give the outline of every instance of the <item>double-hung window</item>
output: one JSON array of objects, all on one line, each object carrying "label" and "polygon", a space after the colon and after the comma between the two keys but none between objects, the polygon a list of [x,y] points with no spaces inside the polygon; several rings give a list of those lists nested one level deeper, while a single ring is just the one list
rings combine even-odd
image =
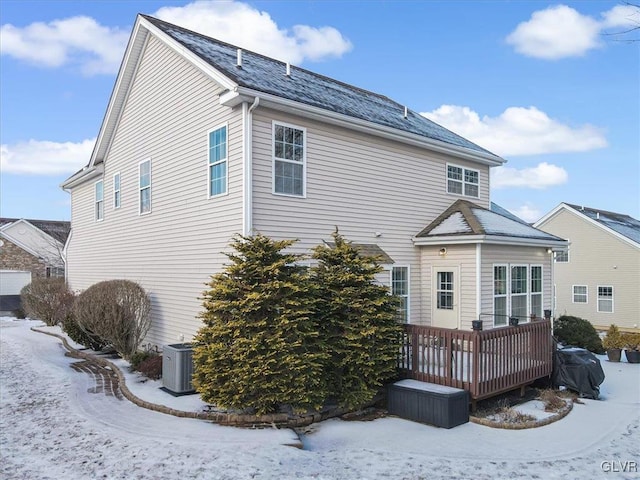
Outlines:
[{"label": "double-hung window", "polygon": [[398,321],[402,323],[407,323],[409,319],[409,267],[392,267],[392,294],[396,296],[400,299],[400,303],[398,307]]},{"label": "double-hung window", "polygon": [[534,265],[530,267],[530,300],[531,304],[530,313],[535,315],[538,318],[542,318],[543,314],[542,295],[543,297],[542,286],[542,266],[538,265]]},{"label": "double-hung window", "polygon": [[605,313],[613,313],[614,309],[613,286],[597,286],[598,292],[597,311]]},{"label": "double-hung window", "polygon": [[573,285],[573,303],[588,303],[588,286],[584,285]]},{"label": "double-hung window", "polygon": [[274,122],[273,127],[273,192],[276,194],[303,197],[305,196],[305,176],[306,150],[305,129]]},{"label": "double-hung window", "polygon": [[511,266],[511,309],[510,316],[519,318],[522,321],[526,321],[529,315],[527,307],[528,303],[527,273],[528,269],[527,266],[518,266]]},{"label": "double-hung window", "polygon": [[149,159],[139,163],[139,214],[151,213],[151,160]]},{"label": "double-hung window", "polygon": [[569,261],[569,254],[568,250],[562,250],[564,251],[559,251],[555,252],[555,262],[558,263],[568,263]]},{"label": "double-hung window", "polygon": [[447,164],[447,192],[453,194],[479,198],[479,171],[458,166]]},{"label": "double-hung window", "polygon": [[227,127],[226,125],[209,132],[208,162],[209,164],[209,197],[227,194]]},{"label": "double-hung window", "polygon": [[507,265],[494,265],[494,326],[502,326],[507,325],[508,313],[507,272]]},{"label": "double-hung window", "polygon": [[95,194],[94,198],[95,208],[95,220],[99,221],[103,220],[104,216],[104,188],[103,180],[100,180],[95,183]]},{"label": "double-hung window", "polygon": [[121,183],[120,173],[116,173],[113,177],[113,208],[116,209],[120,208],[121,204],[121,192],[120,181]]}]

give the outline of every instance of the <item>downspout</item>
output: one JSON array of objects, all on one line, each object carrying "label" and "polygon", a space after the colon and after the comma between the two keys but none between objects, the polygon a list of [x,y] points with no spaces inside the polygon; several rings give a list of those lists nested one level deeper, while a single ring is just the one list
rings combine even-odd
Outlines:
[{"label": "downspout", "polygon": [[243,143],[243,236],[247,236],[251,235],[253,229],[252,214],[252,200],[253,196],[252,171],[252,113],[254,109],[258,107],[260,98],[256,96],[252,105],[248,107],[248,103],[243,102],[242,107],[242,112],[244,128]]},{"label": "downspout", "polygon": [[480,316],[481,314],[481,302],[482,284],[481,286],[482,278],[482,265],[481,261],[482,249],[482,243],[476,243],[476,316],[475,320],[481,320]]}]

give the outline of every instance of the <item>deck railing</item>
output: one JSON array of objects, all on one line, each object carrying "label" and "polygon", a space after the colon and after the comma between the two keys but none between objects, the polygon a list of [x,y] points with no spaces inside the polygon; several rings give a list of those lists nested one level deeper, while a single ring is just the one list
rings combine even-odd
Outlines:
[{"label": "deck railing", "polygon": [[399,361],[399,367],[404,377],[432,383],[468,390],[473,402],[524,386],[537,379],[551,374],[552,368],[553,339],[551,333],[551,321],[547,319],[537,319],[524,324],[481,331],[466,331],[426,326],[405,325],[402,346]]}]

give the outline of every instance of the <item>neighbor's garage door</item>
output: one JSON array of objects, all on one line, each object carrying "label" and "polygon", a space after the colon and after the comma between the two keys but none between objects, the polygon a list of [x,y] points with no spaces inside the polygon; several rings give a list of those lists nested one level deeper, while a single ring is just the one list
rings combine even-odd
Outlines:
[{"label": "neighbor's garage door", "polygon": [[0,296],[15,295],[19,295],[22,288],[30,283],[31,283],[31,272],[25,271],[0,270]]}]

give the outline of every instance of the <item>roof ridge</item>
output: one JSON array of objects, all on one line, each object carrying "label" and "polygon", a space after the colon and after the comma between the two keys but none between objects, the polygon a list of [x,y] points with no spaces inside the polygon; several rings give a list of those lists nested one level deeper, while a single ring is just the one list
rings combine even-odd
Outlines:
[{"label": "roof ridge", "polygon": [[637,221],[638,220],[628,214],[604,210],[595,208],[582,205],[579,205],[567,203],[565,204],[569,206],[579,212],[583,212],[586,210],[602,213],[610,215],[621,216],[633,219]]},{"label": "roof ridge", "polygon": [[[146,14],[138,14],[142,17],[152,22],[156,21],[168,26],[174,27],[186,32],[211,40],[228,47],[242,50],[243,54],[248,53],[262,58],[281,63],[283,66],[288,64],[294,69],[345,87],[354,90],[386,100],[395,104],[400,108],[404,108],[405,106],[385,95],[369,90],[348,83],[290,63],[267,55],[256,52],[247,48],[236,45],[201,33],[157,18]],[[236,76],[233,80],[237,80]],[[412,110],[407,107],[410,111]]]}]

